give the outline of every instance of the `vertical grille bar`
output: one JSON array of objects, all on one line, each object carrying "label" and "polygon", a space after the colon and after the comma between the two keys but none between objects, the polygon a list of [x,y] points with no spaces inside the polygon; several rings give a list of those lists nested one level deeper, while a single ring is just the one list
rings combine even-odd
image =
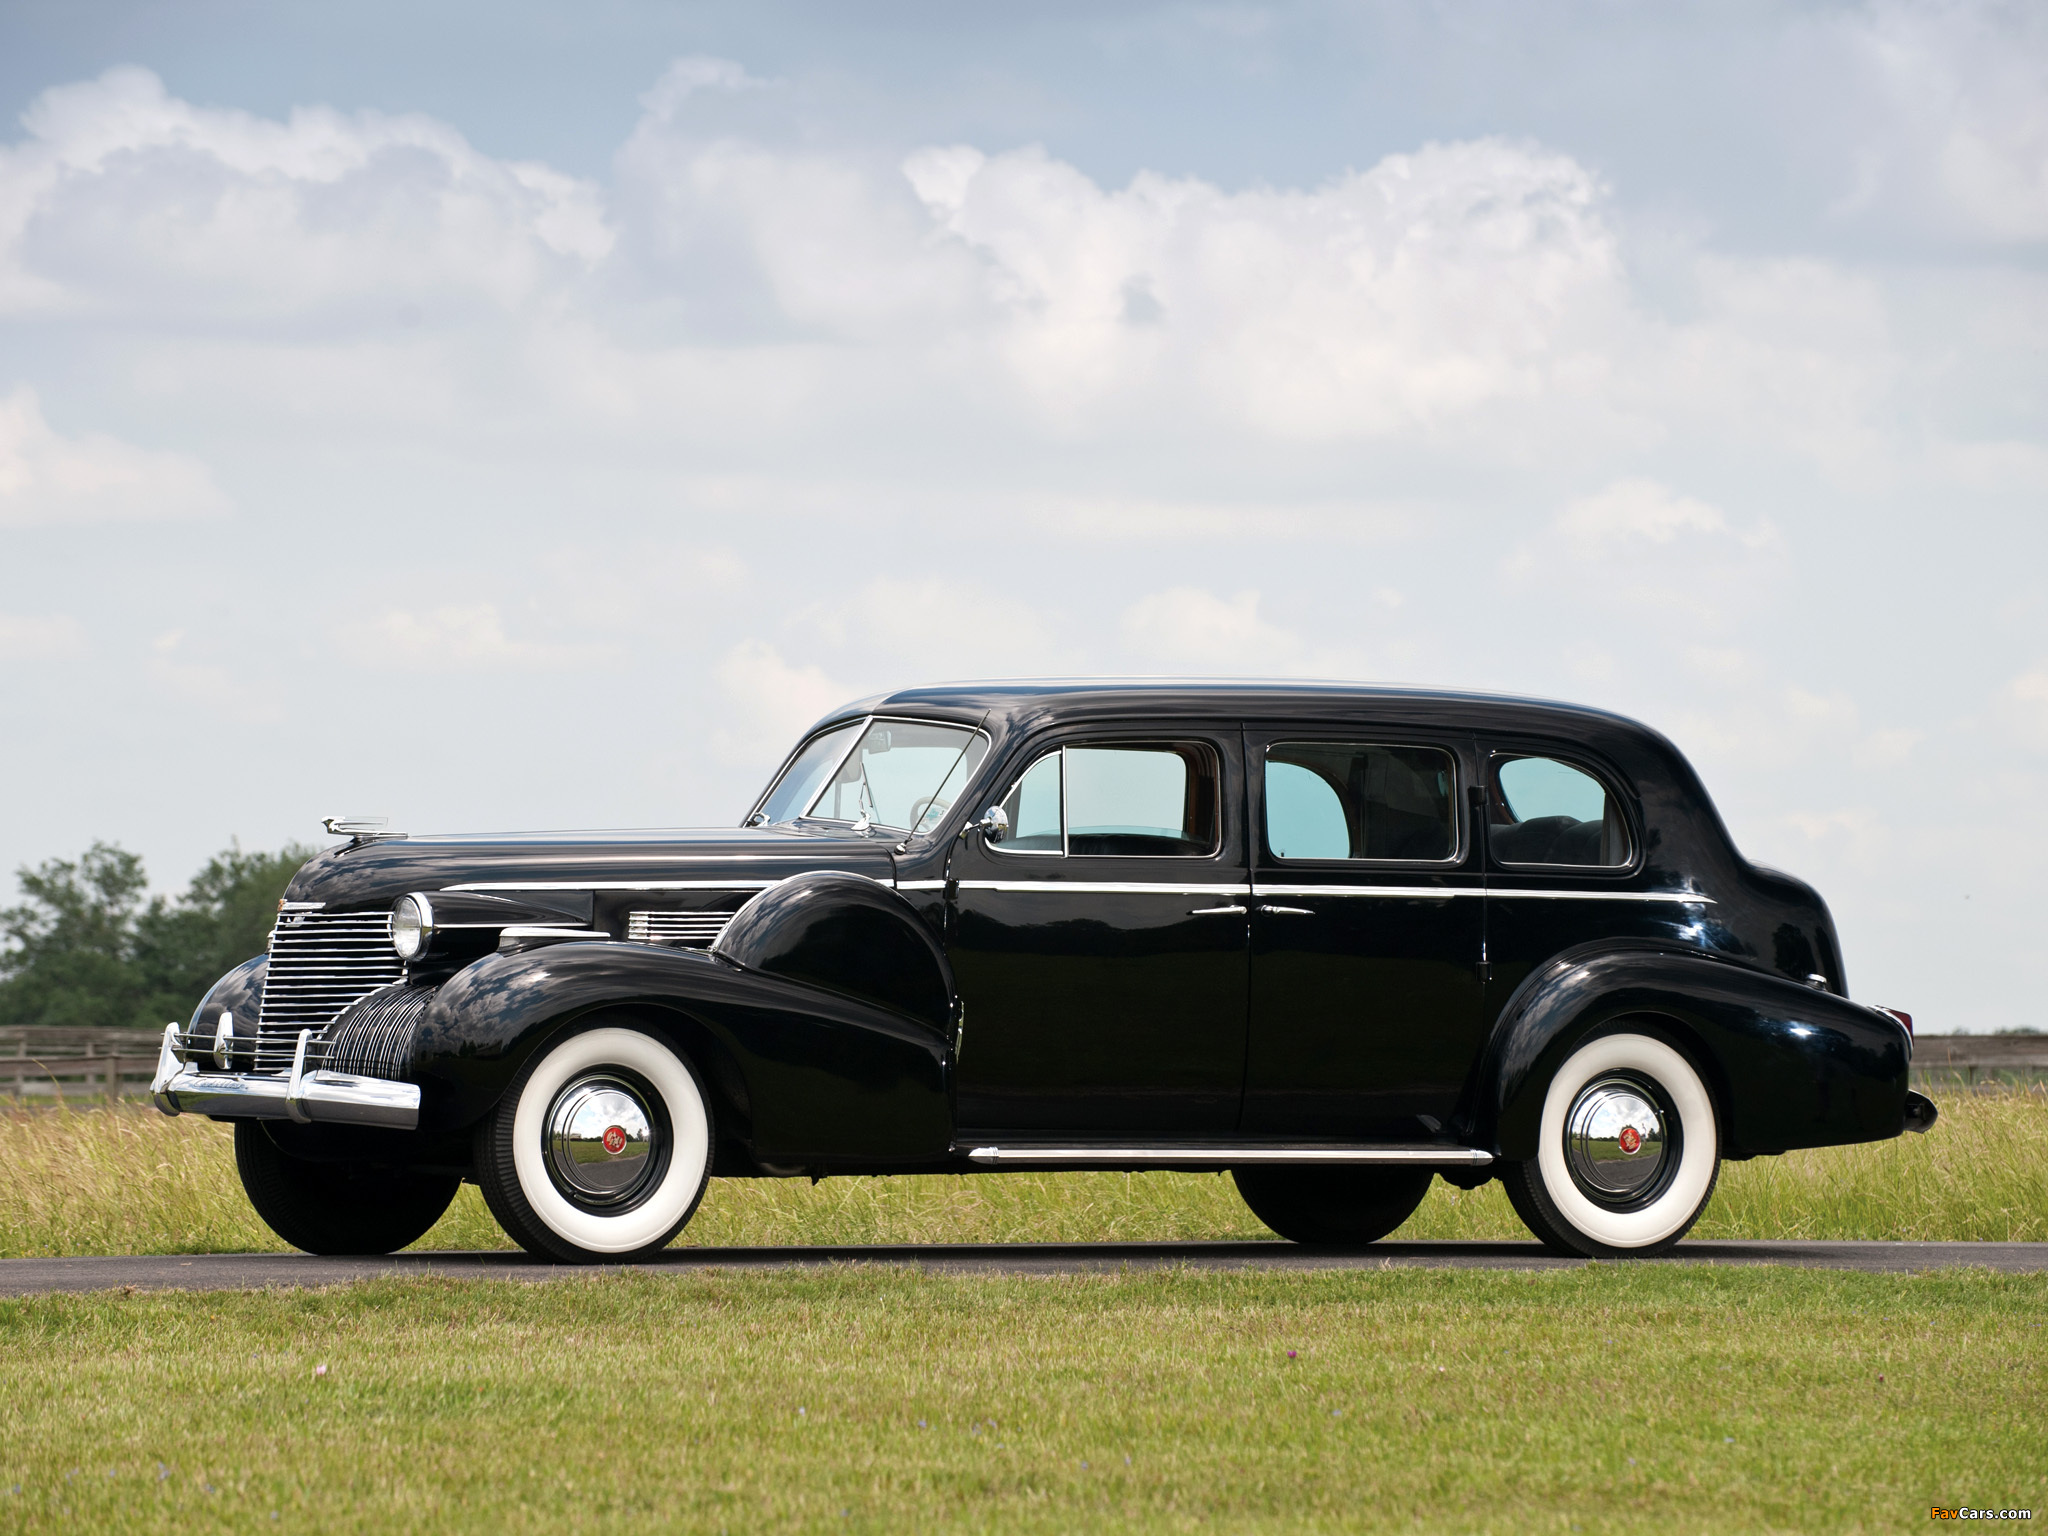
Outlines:
[{"label": "vertical grille bar", "polygon": [[403,966],[390,943],[390,913],[285,912],[273,934],[264,990],[259,1012],[256,1068],[260,1071],[288,1071],[298,1033],[307,1027],[319,1032],[347,1008],[370,993],[401,980]]}]

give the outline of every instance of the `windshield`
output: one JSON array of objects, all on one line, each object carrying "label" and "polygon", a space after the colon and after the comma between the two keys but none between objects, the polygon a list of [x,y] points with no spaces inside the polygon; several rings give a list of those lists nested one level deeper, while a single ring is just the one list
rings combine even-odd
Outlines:
[{"label": "windshield", "polygon": [[842,726],[813,738],[798,754],[764,800],[756,822],[785,822],[805,816],[848,822],[866,822],[899,831],[924,832],[936,826],[988,751],[988,738],[968,727],[879,719],[868,724],[849,753],[847,743],[860,724]]}]

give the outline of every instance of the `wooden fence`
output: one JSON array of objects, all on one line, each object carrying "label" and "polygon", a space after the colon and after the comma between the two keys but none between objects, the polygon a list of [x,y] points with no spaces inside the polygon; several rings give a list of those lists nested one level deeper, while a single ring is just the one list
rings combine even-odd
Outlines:
[{"label": "wooden fence", "polygon": [[1913,1076],[1916,1086],[1936,1089],[2038,1083],[2048,1079],[2048,1034],[1923,1035],[1917,1039],[1913,1059]]},{"label": "wooden fence", "polygon": [[29,1100],[146,1096],[158,1059],[162,1034],[144,1029],[11,1027],[0,1027],[0,1095]]},{"label": "wooden fence", "polygon": [[[0,1097],[30,1100],[145,1096],[156,1067],[161,1036],[151,1031],[131,1029],[38,1028],[0,1026]],[[1912,1074],[1917,1087],[1943,1089],[2048,1081],[2048,1034],[1924,1035],[1917,1039]]]}]

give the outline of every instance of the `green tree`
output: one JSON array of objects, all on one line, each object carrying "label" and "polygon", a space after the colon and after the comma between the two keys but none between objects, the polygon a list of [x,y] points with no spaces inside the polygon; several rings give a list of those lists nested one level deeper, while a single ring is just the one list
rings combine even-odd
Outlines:
[{"label": "green tree", "polygon": [[25,902],[0,913],[0,1025],[160,1027],[167,1020],[188,1018],[207,989],[223,972],[263,950],[278,903],[292,875],[315,850],[294,844],[274,853],[246,852],[235,845],[212,858],[177,899],[143,899],[147,882],[141,858],[114,845],[96,843],[78,860],[52,860],[17,873]]}]

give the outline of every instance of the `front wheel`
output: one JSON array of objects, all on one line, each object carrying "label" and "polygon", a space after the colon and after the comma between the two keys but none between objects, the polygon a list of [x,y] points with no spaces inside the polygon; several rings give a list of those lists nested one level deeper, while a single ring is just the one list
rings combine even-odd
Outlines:
[{"label": "front wheel", "polygon": [[635,1027],[594,1027],[566,1036],[536,1052],[477,1130],[474,1163],[487,1205],[508,1234],[530,1253],[571,1263],[641,1258],[666,1246],[693,1214],[708,1182],[712,1136],[711,1110],[692,1069],[666,1042]]},{"label": "front wheel", "polygon": [[422,1237],[444,1214],[460,1186],[460,1177],[398,1166],[356,1162],[309,1160],[286,1155],[258,1121],[236,1121],[233,1136],[237,1168],[246,1192],[259,1217],[284,1241],[306,1252],[321,1255],[368,1255],[395,1252]]},{"label": "front wheel", "polygon": [[1433,1176],[1431,1169],[1393,1166],[1256,1165],[1233,1169],[1233,1178],[1243,1199],[1259,1219],[1281,1236],[1293,1242],[1310,1245],[1363,1245],[1377,1241],[1403,1224],[1425,1198]]},{"label": "front wheel", "polygon": [[1545,1090],[1536,1157],[1505,1165],[1501,1179],[1518,1216],[1553,1251],[1595,1258],[1646,1256],[1671,1248],[1694,1225],[1713,1193],[1719,1164],[1717,1124],[1711,1099],[1698,1073],[1681,1053],[1661,1040],[1638,1034],[1611,1034],[1589,1041],[1570,1056]]}]

